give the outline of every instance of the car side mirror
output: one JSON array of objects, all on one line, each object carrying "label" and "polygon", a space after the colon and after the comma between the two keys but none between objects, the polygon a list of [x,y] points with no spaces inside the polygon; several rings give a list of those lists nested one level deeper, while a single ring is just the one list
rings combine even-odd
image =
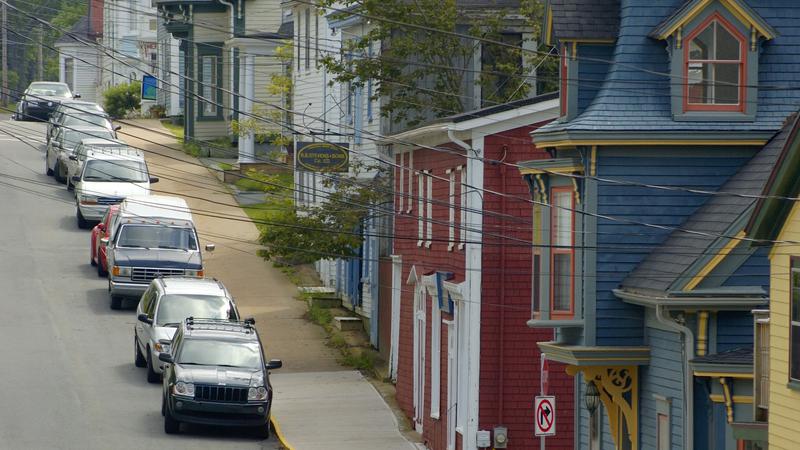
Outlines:
[{"label": "car side mirror", "polygon": [[102,237],[100,241],[101,245],[108,245],[109,241],[109,238],[105,237],[103,239]]},{"label": "car side mirror", "polygon": [[256,322],[254,317],[248,317],[244,319],[244,323],[250,325],[255,325]]},{"label": "car side mirror", "polygon": [[205,245],[205,250],[208,252],[212,252],[214,251],[216,247],[215,244],[211,243]]},{"label": "car side mirror", "polygon": [[[76,183],[81,181],[81,177],[79,176],[73,176],[71,179],[72,182]],[[72,160],[77,160],[77,158],[75,158],[73,159],[73,156],[70,156],[71,161]]]},{"label": "car side mirror", "polygon": [[141,322],[148,324],[152,324],[154,322],[144,313],[137,315],[137,319]]},{"label": "car side mirror", "polygon": [[70,154],[69,159],[73,161],[77,161],[78,159],[76,155],[71,155]]},{"label": "car side mirror", "polygon": [[77,93],[76,92],[73,96],[74,99],[79,99],[81,98],[81,94]]},{"label": "car side mirror", "polygon": [[120,125],[118,125],[114,127],[114,131],[118,131],[122,129],[122,126]]},{"label": "car side mirror", "polygon": [[106,227],[105,223],[101,222],[97,225],[98,230],[105,232],[106,231]]},{"label": "car side mirror", "polygon": [[161,343],[162,348],[166,348],[170,350],[172,341],[168,339],[161,339],[158,341],[160,345]]},{"label": "car side mirror", "polygon": [[159,182],[159,178],[157,177],[150,177],[149,180],[150,184]]},{"label": "car side mirror", "polygon": [[282,360],[276,359],[272,359],[266,364],[266,368],[267,370],[271,370],[278,369],[282,367]]},{"label": "car side mirror", "polygon": [[171,354],[162,352],[163,353],[159,353],[159,360],[166,363],[173,363],[173,358]]}]

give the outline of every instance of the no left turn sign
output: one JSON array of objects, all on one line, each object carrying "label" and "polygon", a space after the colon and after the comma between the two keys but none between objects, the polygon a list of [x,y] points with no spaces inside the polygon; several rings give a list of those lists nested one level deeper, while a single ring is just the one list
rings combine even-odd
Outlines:
[{"label": "no left turn sign", "polygon": [[535,413],[535,436],[554,436],[556,433],[556,419],[555,396],[537,396],[535,399],[534,409]]}]

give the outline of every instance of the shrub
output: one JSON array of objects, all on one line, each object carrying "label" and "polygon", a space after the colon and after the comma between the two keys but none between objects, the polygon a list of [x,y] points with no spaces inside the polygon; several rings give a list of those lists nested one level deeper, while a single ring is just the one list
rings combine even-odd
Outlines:
[{"label": "shrub", "polygon": [[166,117],[166,108],[162,105],[160,105],[156,104],[151,106],[148,111],[150,118],[155,119],[160,119]]},{"label": "shrub", "polygon": [[104,106],[109,115],[115,118],[124,118],[128,112],[141,108],[141,82],[135,81],[127,84],[121,84],[110,88],[104,92]]}]

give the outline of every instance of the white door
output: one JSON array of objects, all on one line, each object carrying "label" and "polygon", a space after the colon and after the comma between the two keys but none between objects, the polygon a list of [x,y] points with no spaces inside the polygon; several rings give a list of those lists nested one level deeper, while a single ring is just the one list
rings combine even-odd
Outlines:
[{"label": "white door", "polygon": [[458,382],[458,354],[457,343],[458,339],[455,321],[445,321],[447,333],[447,397],[447,407],[446,411],[447,417],[447,450],[455,450],[455,438],[457,422]]},{"label": "white door", "polygon": [[426,295],[423,287],[418,284],[415,288],[415,308],[414,331],[414,407],[415,415],[414,419],[416,432],[422,433],[423,429],[424,407],[424,395],[426,356],[425,344],[426,338]]}]

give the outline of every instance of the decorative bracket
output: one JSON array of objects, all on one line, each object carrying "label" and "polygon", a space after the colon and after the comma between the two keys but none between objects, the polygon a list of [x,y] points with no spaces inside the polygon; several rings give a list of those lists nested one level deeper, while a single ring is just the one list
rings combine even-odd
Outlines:
[{"label": "decorative bracket", "polygon": [[592,366],[580,366],[568,365],[566,371],[569,375],[574,376],[581,371],[587,382],[592,380],[597,388],[608,417],[611,434],[617,448],[622,448],[620,420],[624,418],[627,429],[627,438],[631,445],[631,450],[638,450],[638,371],[636,366],[614,366],[610,367]]}]

